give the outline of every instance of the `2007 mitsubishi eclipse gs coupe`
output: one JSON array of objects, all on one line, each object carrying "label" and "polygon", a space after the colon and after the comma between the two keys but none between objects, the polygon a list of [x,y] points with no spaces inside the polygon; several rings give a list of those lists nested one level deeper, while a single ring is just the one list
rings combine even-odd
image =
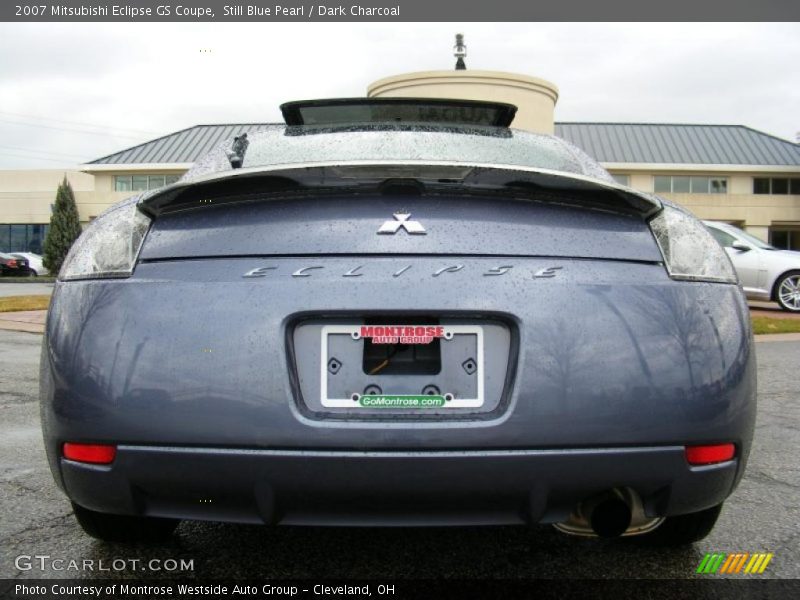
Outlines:
[{"label": "2007 mitsubishi eclipse gs coupe", "polygon": [[285,123],[233,139],[204,158],[179,182],[117,204],[89,225],[72,249],[59,275],[48,317],[41,364],[41,408],[46,449],[54,478],[72,502],[77,520],[89,535],[108,540],[156,539],[170,534],[181,519],[296,525],[471,525],[551,523],[568,534],[610,537],[639,535],[661,544],[687,544],[706,536],[744,472],[755,420],[755,360],[747,306],[728,257],[700,221],[665,200],[618,185],[584,153],[559,138],[511,129],[515,106],[459,100],[338,99],[283,104]]}]

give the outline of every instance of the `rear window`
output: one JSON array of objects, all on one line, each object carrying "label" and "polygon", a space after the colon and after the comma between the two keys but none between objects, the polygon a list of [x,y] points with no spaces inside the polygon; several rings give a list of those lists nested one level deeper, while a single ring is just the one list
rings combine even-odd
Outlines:
[{"label": "rear window", "polygon": [[[573,173],[613,182],[612,178],[604,168],[578,148],[557,137],[498,127],[430,126],[377,124],[373,125],[309,128],[304,126],[292,127],[275,127],[253,134],[243,162],[243,168],[274,166],[331,165],[356,162],[378,164],[390,162],[414,164],[426,163],[479,164],[506,167],[517,166]],[[186,179],[215,171],[230,170],[225,148],[219,148],[196,163]]]}]

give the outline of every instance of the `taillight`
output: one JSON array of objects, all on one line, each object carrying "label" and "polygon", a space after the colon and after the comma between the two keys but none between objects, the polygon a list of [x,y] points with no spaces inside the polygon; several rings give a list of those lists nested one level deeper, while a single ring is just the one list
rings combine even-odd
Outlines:
[{"label": "taillight", "polygon": [[687,462],[691,465],[704,465],[728,461],[734,458],[735,454],[735,446],[731,442],[726,444],[691,446],[687,446],[685,450],[686,458]]},{"label": "taillight", "polygon": [[668,205],[665,201],[663,210],[650,220],[650,226],[664,258],[665,265],[670,276],[674,279],[682,280],[737,283],[737,276],[729,257],[702,222],[680,208]]},{"label": "taillight", "polygon": [[66,280],[107,278],[123,278],[131,276],[146,234],[152,220],[137,209],[137,195],[109,209],[91,222],[72,246],[59,273],[59,279]]},{"label": "taillight", "polygon": [[63,455],[65,459],[81,462],[95,464],[110,464],[114,460],[116,453],[116,447],[115,445],[68,443],[63,444]]}]

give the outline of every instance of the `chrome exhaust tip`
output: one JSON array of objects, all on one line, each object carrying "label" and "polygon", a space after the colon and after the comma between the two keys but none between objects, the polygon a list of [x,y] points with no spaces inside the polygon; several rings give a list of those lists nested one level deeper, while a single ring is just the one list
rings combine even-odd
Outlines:
[{"label": "chrome exhaust tip", "polygon": [[589,524],[596,535],[605,538],[615,538],[624,534],[630,526],[632,521],[632,513],[630,505],[612,491],[590,501],[591,506],[587,508]]},{"label": "chrome exhaust tip", "polygon": [[648,517],[645,513],[641,497],[631,488],[616,488],[583,501],[579,503],[566,521],[554,524],[555,528],[564,533],[577,536],[611,538],[644,534],[657,528],[663,521],[663,517]]}]

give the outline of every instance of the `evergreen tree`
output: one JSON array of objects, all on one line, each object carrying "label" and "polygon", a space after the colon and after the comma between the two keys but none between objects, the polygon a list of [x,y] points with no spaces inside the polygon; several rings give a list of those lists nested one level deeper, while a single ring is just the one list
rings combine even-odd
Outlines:
[{"label": "evergreen tree", "polygon": [[69,250],[81,232],[78,211],[72,188],[65,175],[63,182],[59,185],[47,235],[44,242],[43,255],[43,265],[54,275],[58,274]]}]

